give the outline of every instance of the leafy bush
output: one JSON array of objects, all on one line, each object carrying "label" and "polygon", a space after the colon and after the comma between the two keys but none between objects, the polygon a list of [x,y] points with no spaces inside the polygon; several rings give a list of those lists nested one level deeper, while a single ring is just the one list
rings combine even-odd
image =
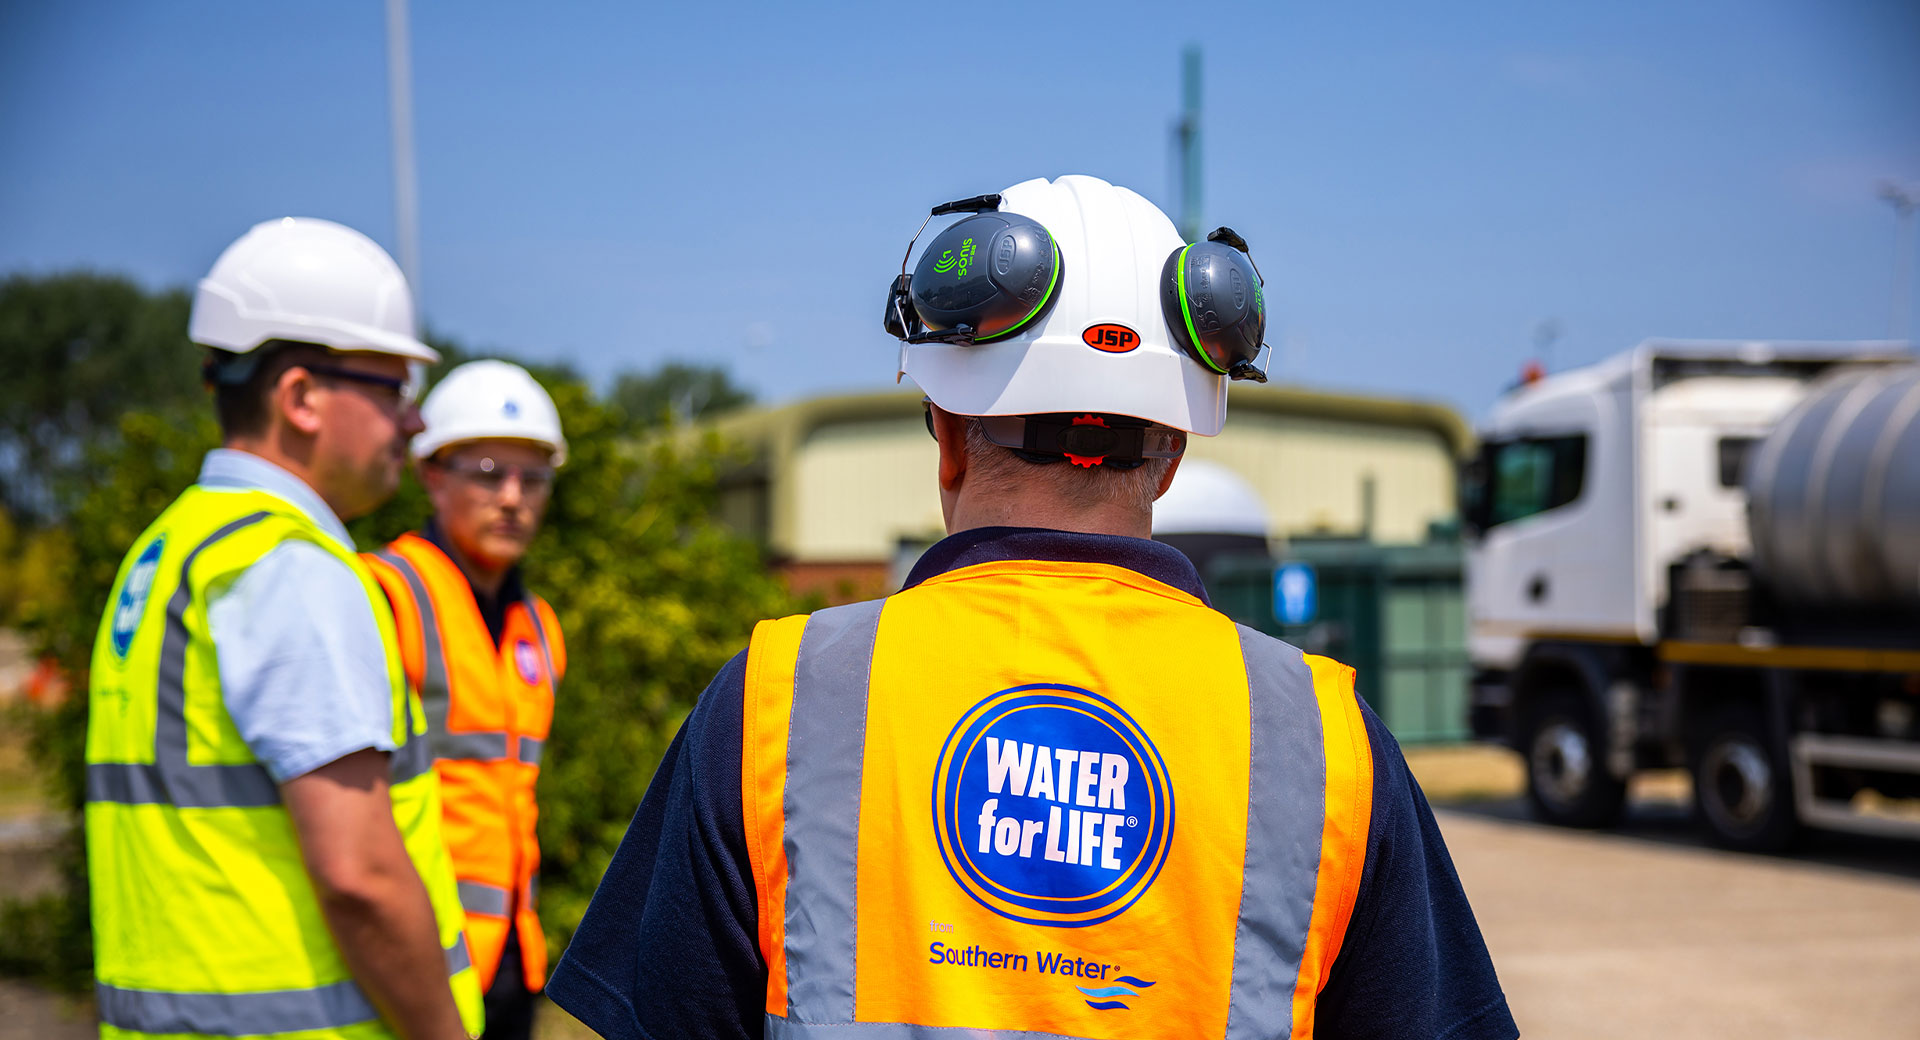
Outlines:
[{"label": "leafy bush", "polygon": [[[714,671],[746,643],[753,622],[797,609],[753,545],[716,522],[718,476],[731,457],[718,438],[632,441],[633,423],[621,408],[601,401],[563,370],[534,367],[547,380],[563,417],[570,448],[540,537],[526,562],[528,585],[554,603],[570,656],[539,785],[543,917],[555,955],[569,939],[672,735]],[[209,407],[196,400],[152,411],[132,410],[89,435],[84,462],[49,473],[48,495],[35,501],[58,506],[58,551],[47,555],[60,595],[44,597],[18,617],[40,650],[55,655],[75,687],[64,708],[33,716],[33,745],[55,801],[77,824],[63,873],[71,888],[62,895],[0,907],[0,973],[31,975],[51,984],[83,988],[92,978],[85,867],[77,825],[84,795],[85,688],[91,646],[118,565],[140,531],[194,478],[204,452],[218,442]],[[423,492],[410,480],[393,502],[350,526],[361,547],[369,549],[423,523],[429,512]]]}]

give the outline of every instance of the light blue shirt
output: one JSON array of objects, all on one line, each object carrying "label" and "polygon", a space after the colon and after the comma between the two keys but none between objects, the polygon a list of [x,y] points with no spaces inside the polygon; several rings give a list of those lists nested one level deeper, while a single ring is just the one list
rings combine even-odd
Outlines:
[{"label": "light blue shirt", "polygon": [[[392,700],[386,653],[365,587],[351,568],[318,544],[292,540],[269,551],[224,590],[212,590],[207,613],[227,709],[243,739],[276,781],[283,783],[364,748],[392,751]],[[217,448],[206,455],[197,483],[205,490],[262,491],[284,500],[311,519],[324,535],[351,552],[354,547],[345,526],[310,486],[283,468],[249,453]]]}]

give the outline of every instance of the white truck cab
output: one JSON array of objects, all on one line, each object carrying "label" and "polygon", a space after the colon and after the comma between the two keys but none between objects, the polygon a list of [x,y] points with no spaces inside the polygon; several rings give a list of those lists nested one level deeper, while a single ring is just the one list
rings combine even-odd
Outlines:
[{"label": "white truck cab", "polygon": [[1462,501],[1467,553],[1469,647],[1474,669],[1470,719],[1477,734],[1507,742],[1528,758],[1529,794],[1539,815],[1556,822],[1589,826],[1610,823],[1621,811],[1626,780],[1636,768],[1683,764],[1700,723],[1665,684],[1661,647],[1672,640],[1670,575],[1687,560],[1746,561],[1751,555],[1745,470],[1757,444],[1807,395],[1817,379],[1840,367],[1912,361],[1897,343],[1650,341],[1596,365],[1523,381],[1500,400],[1482,429],[1482,450],[1464,475]]}]

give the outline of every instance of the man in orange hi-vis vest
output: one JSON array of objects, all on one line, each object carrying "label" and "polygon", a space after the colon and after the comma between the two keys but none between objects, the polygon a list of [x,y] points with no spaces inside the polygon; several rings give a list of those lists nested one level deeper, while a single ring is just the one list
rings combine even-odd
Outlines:
[{"label": "man in orange hi-vis vest", "polygon": [[951,1038],[1433,1038],[1509,1040],[1518,1032],[1434,821],[1393,739],[1354,692],[1353,670],[1242,626],[1211,608],[1191,562],[1150,535],[1153,501],[1171,485],[1188,437],[1220,431],[1229,379],[1263,379],[1264,289],[1244,239],[1224,227],[1191,244],[1142,196],[1091,177],[1067,176],[934,207],[931,217],[959,214],[889,286],[885,326],[902,341],[899,370],[925,391],[947,537],[922,556],[898,594],[764,623],[706,690],[667,753],[548,989],[554,1000],[606,1037]]},{"label": "man in orange hi-vis vest", "polygon": [[537,532],[558,467],[567,452],[556,409],[546,392],[520,367],[489,359],[459,366],[445,376],[421,406],[426,429],[411,445],[435,515],[425,530],[400,537],[367,560],[392,604],[407,678],[418,688],[428,721],[429,743],[444,792],[444,829],[467,919],[467,941],[485,993],[488,1040],[530,1037],[534,1006],[548,969],[545,943],[535,907],[540,854],[536,838],[535,786],[566,657],[560,629],[551,607],[523,586],[518,564]]}]

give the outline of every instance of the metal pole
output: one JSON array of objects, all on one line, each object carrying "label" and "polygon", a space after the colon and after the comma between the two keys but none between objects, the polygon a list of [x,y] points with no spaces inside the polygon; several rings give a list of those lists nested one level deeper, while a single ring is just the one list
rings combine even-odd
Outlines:
[{"label": "metal pole", "polygon": [[387,0],[387,41],[396,227],[401,264],[414,298],[417,316],[424,312],[418,236],[418,207],[414,147],[407,0]]},{"label": "metal pole", "polygon": [[1920,206],[1920,192],[1899,185],[1892,181],[1882,181],[1879,187],[1879,196],[1893,206],[1897,215],[1894,279],[1889,325],[1889,338],[1896,341],[1907,341],[1912,275],[1911,263],[1915,248],[1913,236],[1915,209]]},{"label": "metal pole", "polygon": [[1200,143],[1202,98],[1201,91],[1201,51],[1197,45],[1189,45],[1183,53],[1183,114],[1179,126],[1181,162],[1181,233],[1187,242],[1198,241],[1201,219],[1201,160]]}]

